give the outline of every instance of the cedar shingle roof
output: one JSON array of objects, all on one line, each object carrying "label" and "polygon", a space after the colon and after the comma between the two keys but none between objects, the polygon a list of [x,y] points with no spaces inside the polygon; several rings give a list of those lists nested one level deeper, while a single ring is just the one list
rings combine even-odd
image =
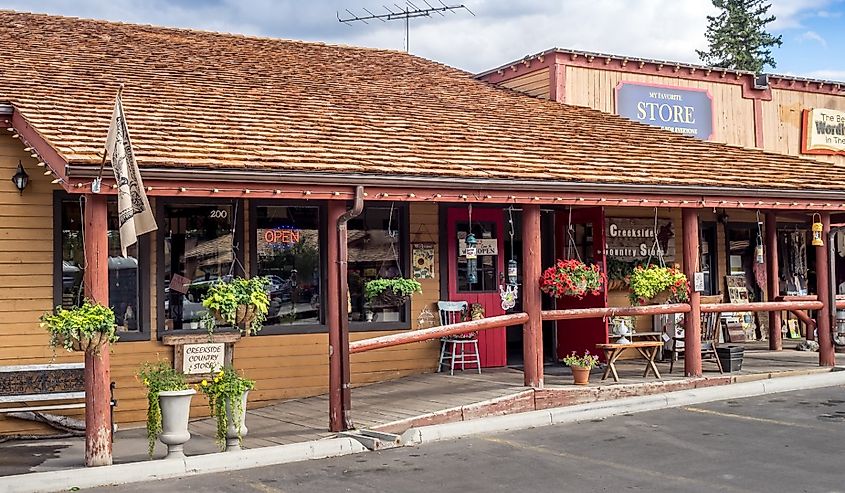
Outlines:
[{"label": "cedar shingle roof", "polygon": [[7,100],[71,164],[99,164],[118,83],[126,83],[123,99],[138,161],[144,168],[247,169],[457,178],[461,177],[573,182],[730,187],[845,190],[845,177],[831,164],[696,140],[593,110],[534,99],[475,80],[470,74],[401,52],[397,52],[0,11],[0,101]]}]

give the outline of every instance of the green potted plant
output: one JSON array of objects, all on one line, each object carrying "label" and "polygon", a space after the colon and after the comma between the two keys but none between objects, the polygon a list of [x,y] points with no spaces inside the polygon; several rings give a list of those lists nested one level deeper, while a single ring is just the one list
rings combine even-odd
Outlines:
[{"label": "green potted plant", "polygon": [[148,454],[152,459],[157,437],[168,447],[167,459],[184,457],[183,446],[191,438],[188,429],[188,424],[191,398],[197,391],[189,387],[184,374],[175,370],[168,361],[159,361],[154,363],[145,362],[142,366],[137,375],[138,380],[147,388],[148,407],[147,420]]},{"label": "green potted plant", "polygon": [[572,371],[575,385],[587,385],[589,382],[589,377],[591,369],[599,364],[598,356],[591,354],[588,349],[584,354],[578,354],[574,351],[563,359],[563,363],[569,366]]},{"label": "green potted plant", "polygon": [[689,300],[689,283],[687,278],[678,267],[663,267],[652,265],[647,267],[639,266],[635,268],[630,277],[630,287],[631,291],[629,298],[633,305],[672,303],[681,303]]},{"label": "green potted plant", "polygon": [[255,334],[262,328],[269,309],[270,299],[267,293],[269,278],[260,276],[247,279],[237,277],[230,280],[216,282],[211,286],[202,302],[203,306],[209,310],[209,314],[203,319],[210,335],[218,323],[236,327],[245,335]]},{"label": "green potted plant", "polygon": [[227,366],[222,369],[211,374],[209,378],[203,381],[195,387],[207,396],[211,415],[215,418],[217,426],[216,433],[216,441],[221,450],[230,451],[239,450],[242,442],[242,437],[246,435],[248,431],[245,423],[248,394],[255,386],[255,382],[240,375],[233,367]]},{"label": "green potted plant", "polygon": [[401,305],[408,301],[413,294],[422,292],[421,285],[417,280],[410,278],[383,278],[371,280],[365,284],[365,297],[369,302],[378,301],[386,305]]},{"label": "green potted plant", "polygon": [[112,343],[117,341],[114,311],[109,308],[86,299],[81,306],[66,309],[58,305],[53,312],[47,312],[40,317],[40,325],[48,330],[50,334],[50,345],[54,348],[63,347],[68,351],[82,351],[91,352],[96,354],[105,343]]},{"label": "green potted plant", "polygon": [[541,290],[555,298],[561,298],[565,296],[569,296],[581,299],[589,293],[598,295],[606,279],[605,275],[596,264],[589,266],[576,259],[568,259],[566,260],[557,260],[553,266],[546,269],[539,281]]}]

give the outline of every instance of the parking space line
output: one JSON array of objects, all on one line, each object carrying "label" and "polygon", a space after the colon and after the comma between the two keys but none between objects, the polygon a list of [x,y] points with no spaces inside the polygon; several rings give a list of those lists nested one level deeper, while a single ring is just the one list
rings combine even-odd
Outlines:
[{"label": "parking space line", "polygon": [[756,422],[781,426],[828,431],[827,429],[823,427],[778,420],[768,418],[764,418],[740,414],[723,412],[695,407],[685,407],[681,409],[690,412],[743,420]]}]

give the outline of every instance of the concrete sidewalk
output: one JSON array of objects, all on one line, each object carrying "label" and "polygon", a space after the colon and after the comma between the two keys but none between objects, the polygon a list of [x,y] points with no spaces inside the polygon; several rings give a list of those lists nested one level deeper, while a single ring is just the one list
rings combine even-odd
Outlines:
[{"label": "concrete sidewalk", "polygon": [[[702,388],[568,406],[408,429],[401,437],[401,445],[411,446],[483,433],[490,433],[599,419],[620,414],[631,413],[794,390],[845,385],[845,370],[806,375],[760,380],[721,386]],[[275,446],[229,453],[218,453],[194,456],[181,460],[151,462],[147,461],[89,469],[81,468],[0,477],[0,490],[6,493],[45,492],[147,481],[235,470],[364,452],[368,449],[352,438],[340,437],[295,444]]]}]

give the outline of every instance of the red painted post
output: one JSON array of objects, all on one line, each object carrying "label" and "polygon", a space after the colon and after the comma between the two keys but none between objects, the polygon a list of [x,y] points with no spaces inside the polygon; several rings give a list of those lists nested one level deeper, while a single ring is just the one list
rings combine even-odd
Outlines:
[{"label": "red painted post", "polygon": [[[778,251],[776,214],[773,210],[765,213],[766,256],[767,278],[767,301],[775,301],[780,294],[779,283]],[[778,311],[774,311],[769,313],[769,350],[782,351],[782,343],[781,320],[782,312]]]},{"label": "red painted post", "polygon": [[529,319],[523,326],[524,385],[537,388],[542,388],[544,384],[542,320],[542,302],[539,284],[541,273],[540,210],[539,205],[524,205],[522,216],[523,281],[523,311],[528,314]]},{"label": "red painted post", "polygon": [[829,254],[830,248],[828,235],[830,231],[830,212],[820,212],[823,228],[822,237],[824,241],[824,246],[816,246],[816,264],[817,294],[823,306],[819,311],[816,322],[818,334],[817,341],[819,345],[819,366],[835,366],[835,354],[831,332],[831,321],[834,310],[832,310],[832,298],[830,290]]},{"label": "red painted post", "polygon": [[[110,390],[110,349],[107,343],[102,346],[99,354],[85,353],[85,370],[84,375],[85,393],[85,460],[86,466],[112,465],[112,428],[110,408],[111,399]],[[109,306],[108,265],[108,230],[106,197],[102,195],[86,195],[84,214],[84,253],[85,263],[84,278],[85,296],[93,301],[105,306]]]},{"label": "red painted post", "polygon": [[335,432],[343,431],[342,374],[340,317],[347,316],[347,310],[341,308],[338,294],[340,290],[338,270],[338,235],[335,228],[338,219],[345,213],[345,201],[329,201],[328,206],[327,265],[326,306],[326,320],[329,336],[329,430]]},{"label": "red painted post", "polygon": [[[693,377],[701,376],[702,372],[700,332],[700,294],[691,289],[689,302],[690,310],[684,317],[685,336],[684,340],[685,348],[684,354],[685,358],[684,367],[686,376]],[[683,270],[692,285],[694,274],[698,270],[699,257],[698,253],[699,245],[699,237],[698,230],[699,226],[698,211],[692,208],[683,208],[682,213],[683,235],[682,241],[683,245]]]}]

